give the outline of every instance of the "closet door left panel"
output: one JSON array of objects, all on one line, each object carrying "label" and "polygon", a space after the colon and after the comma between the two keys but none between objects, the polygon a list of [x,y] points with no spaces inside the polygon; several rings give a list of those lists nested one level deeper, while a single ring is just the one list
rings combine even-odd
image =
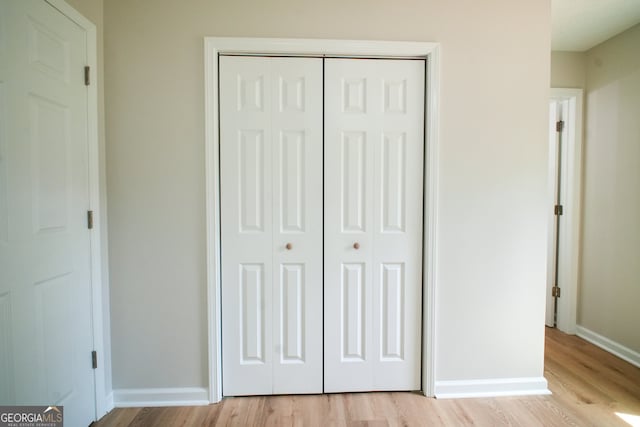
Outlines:
[{"label": "closet door left panel", "polygon": [[222,307],[223,394],[227,396],[322,392],[322,81],[322,60],[314,58],[284,58],[220,56],[220,94]]}]

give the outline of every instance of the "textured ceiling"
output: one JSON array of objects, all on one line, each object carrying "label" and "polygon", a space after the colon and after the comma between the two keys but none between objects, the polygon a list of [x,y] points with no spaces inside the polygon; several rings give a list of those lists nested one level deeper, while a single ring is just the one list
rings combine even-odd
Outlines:
[{"label": "textured ceiling", "polygon": [[569,51],[585,51],[622,32],[640,22],[640,0],[552,0],[552,50]]}]

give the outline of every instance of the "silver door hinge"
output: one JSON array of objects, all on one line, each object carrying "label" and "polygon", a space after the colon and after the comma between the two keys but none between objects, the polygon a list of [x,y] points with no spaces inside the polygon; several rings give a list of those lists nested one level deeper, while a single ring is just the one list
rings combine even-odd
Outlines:
[{"label": "silver door hinge", "polygon": [[87,211],[87,225],[88,229],[93,229],[93,223],[94,225],[93,216],[93,212],[94,211],[91,210]]},{"label": "silver door hinge", "polygon": [[85,66],[84,69],[84,84],[87,86],[91,85],[90,84],[90,68],[89,66]]},{"label": "silver door hinge", "polygon": [[564,128],[564,121],[561,120],[556,122],[556,131],[558,132],[562,132]]},{"label": "silver door hinge", "polygon": [[92,361],[92,367],[93,369],[97,369],[97,353],[96,351],[92,351],[91,355]]},{"label": "silver door hinge", "polygon": [[561,205],[555,205],[554,210],[554,215],[563,215],[563,206]]},{"label": "silver door hinge", "polygon": [[558,297],[558,299],[561,295],[561,291],[560,287],[556,286],[555,286],[553,287],[552,288],[552,297]]}]

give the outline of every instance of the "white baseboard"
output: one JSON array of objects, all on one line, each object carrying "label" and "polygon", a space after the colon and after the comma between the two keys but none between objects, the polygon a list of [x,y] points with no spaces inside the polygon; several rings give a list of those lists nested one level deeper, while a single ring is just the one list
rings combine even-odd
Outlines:
[{"label": "white baseboard", "polygon": [[436,381],[435,386],[435,396],[440,399],[457,398],[492,397],[503,396],[538,395],[544,395],[551,394],[548,388],[547,380],[543,377],[529,377],[527,378],[515,378],[472,380],[442,381]]},{"label": "white baseboard", "polygon": [[113,396],[114,406],[118,408],[129,407],[147,407],[170,406],[190,406],[209,405],[208,388],[149,388],[147,389],[118,389],[113,391]]},{"label": "white baseboard", "polygon": [[640,368],[640,353],[637,352],[597,333],[578,325],[576,328],[576,335],[597,346],[634,365]]}]

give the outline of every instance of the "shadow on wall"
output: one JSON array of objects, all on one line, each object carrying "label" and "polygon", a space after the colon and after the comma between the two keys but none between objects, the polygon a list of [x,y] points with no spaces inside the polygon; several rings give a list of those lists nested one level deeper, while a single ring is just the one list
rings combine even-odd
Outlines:
[{"label": "shadow on wall", "polygon": [[590,92],[614,82],[638,83],[640,72],[640,23],[634,27],[615,37],[593,48],[587,52],[587,87]]}]

